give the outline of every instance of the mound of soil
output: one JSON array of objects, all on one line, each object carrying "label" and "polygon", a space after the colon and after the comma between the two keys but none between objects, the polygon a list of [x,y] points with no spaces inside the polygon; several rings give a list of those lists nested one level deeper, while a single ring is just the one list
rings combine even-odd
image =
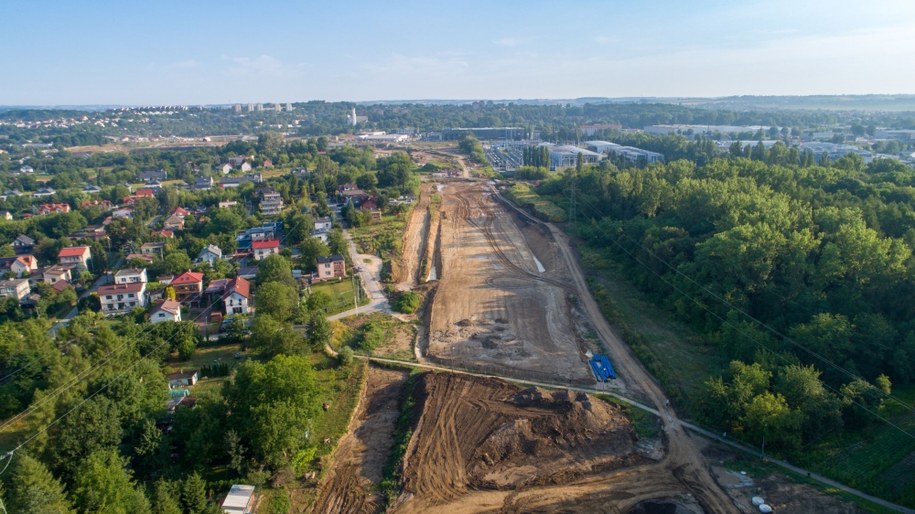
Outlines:
[{"label": "mound of soil", "polygon": [[429,373],[420,378],[415,390],[420,415],[404,461],[404,497],[411,498],[409,504],[430,506],[449,502],[469,491],[490,490],[518,490],[532,486],[561,484],[589,474],[644,463],[646,459],[636,454],[636,434],[619,408],[587,395],[529,389],[523,390],[505,381],[458,375]]}]

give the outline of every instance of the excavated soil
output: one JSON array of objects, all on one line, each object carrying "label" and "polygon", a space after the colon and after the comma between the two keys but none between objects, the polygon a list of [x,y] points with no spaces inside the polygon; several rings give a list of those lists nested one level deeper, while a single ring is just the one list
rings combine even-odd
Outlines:
[{"label": "excavated soil", "polygon": [[383,507],[383,499],[376,489],[383,477],[383,470],[393,443],[393,430],[399,414],[399,402],[403,385],[407,377],[407,372],[386,369],[369,366],[367,374],[364,394],[358,406],[350,430],[340,443],[335,453],[333,463],[319,489],[318,498],[312,513],[378,513]]},{"label": "excavated soil", "polygon": [[402,249],[400,264],[397,268],[395,279],[398,283],[398,290],[407,290],[421,282],[424,278],[419,276],[421,268],[420,264],[424,258],[427,244],[426,240],[429,230],[429,207],[431,190],[433,185],[425,182],[421,187],[417,203],[413,208],[407,222]]},{"label": "excavated soil", "polygon": [[537,380],[563,379],[572,383],[594,383],[583,353],[588,349],[580,333],[586,329],[577,321],[572,300],[576,291],[555,244],[541,228],[530,226],[495,200],[490,187],[482,182],[452,181],[442,191],[442,215],[439,242],[442,269],[439,288],[431,308],[429,340],[427,357],[436,361],[461,367]]},{"label": "excavated soil", "polygon": [[[502,509],[528,511],[526,505],[536,509],[538,502],[518,495],[522,491],[534,493],[602,476],[612,475],[653,462],[638,452],[634,429],[619,408],[585,394],[563,391],[549,392],[533,388],[523,390],[505,381],[454,374],[427,373],[417,382],[415,394],[421,412],[404,460],[403,493],[393,507],[393,512],[477,512]],[[557,501],[568,500],[569,490],[551,497]]]}]

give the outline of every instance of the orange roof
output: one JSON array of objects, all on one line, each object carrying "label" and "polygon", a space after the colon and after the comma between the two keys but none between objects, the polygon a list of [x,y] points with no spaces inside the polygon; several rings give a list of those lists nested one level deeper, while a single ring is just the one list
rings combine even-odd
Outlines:
[{"label": "orange roof", "polygon": [[176,315],[180,313],[181,305],[179,302],[172,300],[168,299],[163,302],[155,307],[152,311],[162,310],[170,313]]},{"label": "orange roof", "polygon": [[251,243],[252,249],[261,249],[278,248],[280,245],[279,241],[275,239],[271,239],[269,240],[254,241]]},{"label": "orange roof", "polygon": [[134,196],[139,197],[154,197],[156,192],[152,189],[146,188],[142,188],[137,190]]},{"label": "orange roof", "polygon": [[246,279],[242,277],[237,277],[232,280],[228,289],[246,298],[248,298],[250,294],[250,282]]},{"label": "orange roof", "polygon": [[194,284],[199,282],[202,283],[205,274],[197,272],[185,271],[187,272],[182,273],[172,280],[171,285],[177,285]]},{"label": "orange roof", "polygon": [[66,257],[81,257],[89,251],[89,247],[85,246],[80,246],[76,247],[66,247],[60,250],[58,256],[59,258]]}]

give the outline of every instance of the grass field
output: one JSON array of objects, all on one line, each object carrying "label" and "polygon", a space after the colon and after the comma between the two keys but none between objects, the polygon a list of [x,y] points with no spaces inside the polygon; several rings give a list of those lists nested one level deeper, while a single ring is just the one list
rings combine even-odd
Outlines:
[{"label": "grass field", "polygon": [[[353,280],[349,278],[345,278],[338,280],[319,283],[310,286],[310,294],[318,292],[323,292],[329,295],[332,300],[328,307],[327,314],[335,314],[350,309],[354,308],[354,297]],[[358,298],[358,305],[364,305],[368,303],[368,298],[359,286],[359,281],[357,277],[356,282],[356,294]]]},{"label": "grass field", "polygon": [[372,223],[359,227],[350,229],[351,235],[356,246],[360,253],[364,253],[377,255],[384,259],[396,258],[400,256],[404,231],[406,226],[406,215],[398,216],[384,216],[381,222]]},{"label": "grass field", "polygon": [[517,184],[502,193],[506,196],[522,207],[527,207],[532,208],[536,216],[547,221],[558,222],[566,221],[567,217],[565,210],[558,206],[556,204],[532,191],[529,186],[522,184]]}]

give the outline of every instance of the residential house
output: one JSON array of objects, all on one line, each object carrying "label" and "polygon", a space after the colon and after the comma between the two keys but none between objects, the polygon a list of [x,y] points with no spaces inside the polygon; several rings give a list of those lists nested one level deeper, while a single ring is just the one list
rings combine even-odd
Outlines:
[{"label": "residential house", "polygon": [[138,176],[139,180],[146,182],[167,180],[167,172],[162,169],[157,169],[155,170],[149,170],[139,171]]},{"label": "residential house", "polygon": [[42,274],[43,281],[49,284],[53,285],[59,282],[63,282],[68,283],[72,281],[73,277],[71,268],[66,266],[56,265],[45,268]]},{"label": "residential house", "polygon": [[199,190],[209,190],[214,186],[214,181],[212,177],[198,177],[195,181],[193,185],[194,189]]},{"label": "residential house", "polygon": [[245,251],[250,249],[252,242],[274,239],[279,239],[281,236],[281,222],[267,222],[260,226],[247,229],[237,234],[236,239],[236,245],[239,251]]},{"label": "residential house", "polygon": [[147,270],[144,268],[126,268],[117,271],[114,275],[115,284],[142,283],[148,283],[147,274]]},{"label": "residential house", "polygon": [[53,188],[47,187],[45,188],[41,188],[33,193],[33,197],[46,197],[53,196],[56,192]]},{"label": "residential house", "polygon": [[152,307],[150,314],[150,323],[156,323],[168,321],[174,322],[178,322],[182,321],[181,312],[181,305],[177,301],[171,300],[166,300]]},{"label": "residential house", "polygon": [[0,200],[6,200],[11,197],[16,197],[23,196],[23,194],[20,190],[16,189],[6,190],[0,195]]},{"label": "residential house", "polygon": [[151,232],[151,235],[160,237],[168,239],[174,238],[174,231],[171,229],[164,229],[160,230]]},{"label": "residential house", "polygon": [[203,248],[200,252],[197,257],[197,262],[207,262],[211,266],[215,266],[216,261],[221,260],[223,256],[221,249],[218,246],[210,244]]},{"label": "residential house", "polygon": [[263,177],[262,173],[258,172],[248,173],[243,176],[243,178],[250,182],[259,183],[263,182]]},{"label": "residential house", "polygon": [[242,277],[236,277],[231,279],[221,279],[213,280],[207,287],[206,292],[211,299],[211,303],[221,302],[225,315],[250,314],[250,282],[246,279]]},{"label": "residential house", "polygon": [[190,215],[192,213],[191,212],[184,208],[179,206],[174,209],[171,214],[172,215],[179,217],[183,219]]},{"label": "residential house", "polygon": [[237,156],[228,159],[228,162],[233,168],[241,166],[246,160],[246,156]]},{"label": "residential house", "polygon": [[261,214],[267,216],[275,216],[280,214],[284,206],[284,203],[281,195],[275,189],[268,187],[258,189],[258,193],[260,197],[260,206]]},{"label": "residential house", "polygon": [[0,297],[7,298],[15,298],[20,301],[30,294],[31,290],[28,279],[20,278],[21,279],[0,280]]},{"label": "residential house", "polygon": [[218,204],[218,208],[222,209],[234,207],[238,205],[238,202],[233,200],[228,200],[226,201],[220,201]]},{"label": "residential house", "polygon": [[19,168],[19,172],[22,174],[30,174],[34,172],[34,168],[29,165],[24,165]]},{"label": "residential house", "polygon": [[30,253],[35,245],[35,240],[25,235],[19,235],[11,244],[14,250],[18,254]]},{"label": "residential house", "polygon": [[69,213],[71,209],[69,204],[65,203],[45,203],[38,206],[37,211],[37,215],[43,215],[59,213]]},{"label": "residential house", "polygon": [[58,253],[59,264],[72,267],[78,270],[78,272],[88,271],[91,258],[90,248],[87,246],[77,246],[75,247],[65,247]]},{"label": "residential house", "polygon": [[37,259],[31,255],[23,255],[15,257],[0,258],[0,272],[4,273],[9,272],[13,274],[18,278],[29,276],[33,271],[37,270]]},{"label": "residential house", "polygon": [[14,218],[11,212],[9,211],[4,211],[3,214],[3,218],[7,221],[12,221]]},{"label": "residential house", "polygon": [[199,379],[199,370],[194,370],[184,371],[168,374],[167,378],[170,388],[179,388],[192,386],[196,384]]},{"label": "residential house", "polygon": [[163,242],[148,242],[141,245],[140,250],[141,250],[141,254],[146,255],[157,256],[162,257],[165,253],[166,244]]},{"label": "residential house", "polygon": [[345,259],[340,255],[334,255],[330,256],[317,258],[318,278],[322,280],[344,277],[346,276]]},{"label": "residential house", "polygon": [[83,193],[90,194],[96,194],[101,193],[102,189],[99,187],[95,185],[89,184],[90,185],[85,185],[82,189]]},{"label": "residential house", "polygon": [[108,238],[106,226],[102,225],[88,225],[82,230],[77,231],[70,234],[70,238],[78,240],[83,239],[90,239],[95,241],[99,241]]},{"label": "residential house", "polygon": [[262,162],[262,166],[267,169],[273,168],[273,164],[271,160],[267,159],[266,159]]},{"label": "residential house", "polygon": [[133,196],[138,199],[141,198],[155,198],[156,190],[152,188],[140,188],[135,192]]},{"label": "residential house", "polygon": [[252,253],[255,260],[258,261],[262,260],[273,254],[278,254],[280,251],[280,242],[275,239],[252,241],[251,246]]},{"label": "residential house", "polygon": [[136,283],[115,284],[103,285],[98,288],[98,293],[101,304],[101,312],[105,314],[118,314],[128,312],[134,308],[139,307],[143,307],[147,304],[145,295],[146,283],[142,282],[134,282]]},{"label": "residential house", "polygon": [[128,262],[142,262],[148,264],[152,264],[156,258],[152,255],[145,254],[139,253],[130,253],[125,256],[125,260]]},{"label": "residential house", "polygon": [[117,219],[125,219],[132,218],[133,213],[133,209],[128,207],[119,208],[112,211],[112,218]]},{"label": "residential house", "polygon": [[182,273],[173,279],[170,284],[175,291],[177,300],[182,304],[189,303],[198,303],[204,290],[203,285],[203,281],[204,277],[203,273],[187,271]]},{"label": "residential house", "polygon": [[227,175],[228,174],[232,171],[233,167],[231,164],[227,163],[220,168],[220,170],[223,175]]},{"label": "residential house", "polygon": [[183,230],[185,222],[183,217],[176,214],[171,214],[163,223],[163,228],[171,230]]},{"label": "residential house", "polygon": [[94,199],[90,200],[86,200],[80,203],[80,209],[88,209],[93,207],[97,207],[106,212],[112,210],[114,206],[109,200],[101,199]]},{"label": "residential house", "polygon": [[249,181],[241,176],[241,178],[233,177],[227,177],[220,180],[220,187],[224,189],[235,188],[240,187],[243,183],[247,183]]},{"label": "residential house", "polygon": [[317,217],[314,222],[314,232],[326,232],[331,230],[332,226],[332,219],[329,217]]}]

